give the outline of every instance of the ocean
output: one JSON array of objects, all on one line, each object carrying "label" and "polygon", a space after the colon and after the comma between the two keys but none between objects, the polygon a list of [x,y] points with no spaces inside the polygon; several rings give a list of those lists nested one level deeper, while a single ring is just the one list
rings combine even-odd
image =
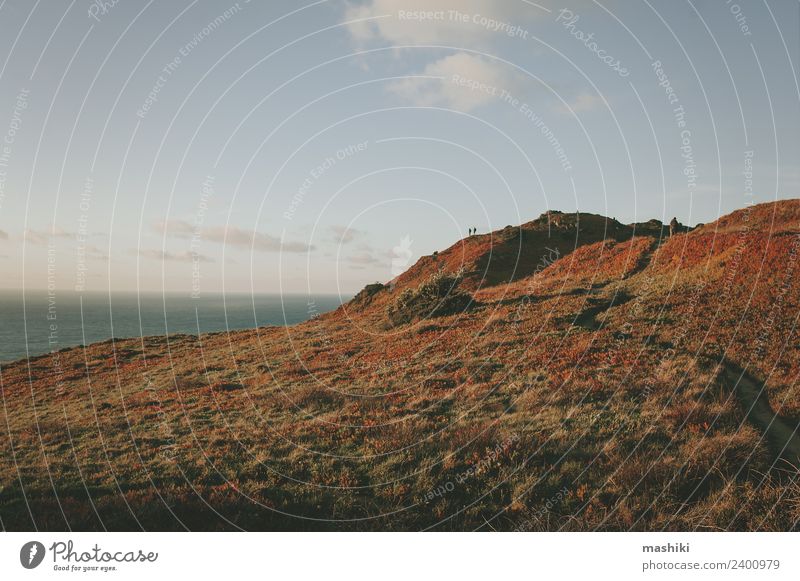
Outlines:
[{"label": "ocean", "polygon": [[181,333],[190,334],[254,328],[259,326],[295,324],[338,307],[342,301],[351,298],[335,295],[211,294],[192,299],[185,294],[136,293],[72,293],[58,290],[52,302],[46,291],[26,291],[24,303],[22,290],[0,290],[0,363],[47,353],[53,350],[106,340],[112,337],[123,338]]}]

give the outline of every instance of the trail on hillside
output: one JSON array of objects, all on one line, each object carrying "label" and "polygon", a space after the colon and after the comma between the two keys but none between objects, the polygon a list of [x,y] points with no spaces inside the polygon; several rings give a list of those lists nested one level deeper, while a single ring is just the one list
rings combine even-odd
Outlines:
[{"label": "trail on hillside", "polygon": [[[768,398],[764,384],[734,364],[727,361],[722,361],[723,378],[732,385],[735,394],[746,415],[747,420],[761,432],[769,448],[777,458],[784,460],[794,470],[800,469],[800,423],[781,416],[773,410]],[[603,327],[604,321],[598,321],[597,317],[612,307],[623,304],[632,299],[630,295],[618,291],[612,298],[589,299],[588,306],[574,318],[573,324],[591,331],[596,331]]]},{"label": "trail on hillside", "polygon": [[800,468],[800,435],[798,435],[798,423],[783,417],[774,411],[767,397],[764,383],[758,381],[745,371],[726,361],[723,365],[724,378],[733,383],[735,393],[745,412],[747,419],[761,431],[771,450],[779,457],[786,461],[795,469]]}]

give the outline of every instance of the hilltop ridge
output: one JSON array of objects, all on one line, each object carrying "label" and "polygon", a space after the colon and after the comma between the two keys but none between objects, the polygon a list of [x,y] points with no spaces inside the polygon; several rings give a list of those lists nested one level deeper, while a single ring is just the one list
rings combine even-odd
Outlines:
[{"label": "hilltop ridge", "polygon": [[485,234],[476,234],[463,239],[450,247],[433,255],[423,257],[409,269],[390,283],[394,286],[413,285],[436,270],[452,271],[463,268],[466,272],[464,286],[472,289],[512,282],[528,276],[534,272],[543,256],[552,256],[555,252],[562,256],[581,246],[604,240],[625,241],[636,235],[660,236],[665,227],[657,220],[637,224],[625,225],[612,218],[590,213],[565,213],[558,211],[548,211],[536,218],[517,227],[511,226]]}]

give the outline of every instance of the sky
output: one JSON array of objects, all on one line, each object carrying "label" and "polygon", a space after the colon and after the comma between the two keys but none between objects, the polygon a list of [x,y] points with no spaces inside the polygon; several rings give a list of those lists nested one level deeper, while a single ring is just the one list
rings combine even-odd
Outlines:
[{"label": "sky", "polygon": [[548,210],[595,212],[627,222],[672,218],[694,226],[753,203],[798,197],[800,186],[800,4],[796,1],[657,0],[625,1],[430,0],[296,1],[0,1],[0,287],[65,291],[171,291],[193,296],[221,292],[352,294],[373,281],[388,281],[420,257],[452,245],[474,227],[481,233],[528,221]]}]

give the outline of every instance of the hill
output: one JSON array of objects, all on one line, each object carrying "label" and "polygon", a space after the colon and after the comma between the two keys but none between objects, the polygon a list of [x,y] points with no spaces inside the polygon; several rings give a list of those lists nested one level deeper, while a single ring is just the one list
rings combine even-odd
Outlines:
[{"label": "hill", "polygon": [[590,213],[566,214],[554,211],[542,214],[539,218],[517,227],[508,226],[501,230],[482,235],[473,235],[435,255],[423,257],[407,271],[392,281],[396,286],[405,287],[418,284],[438,270],[452,271],[463,268],[466,274],[463,287],[470,289],[508,283],[528,277],[536,271],[543,263],[568,253],[580,246],[606,240],[622,241],[630,239],[634,234],[656,236],[661,235],[662,225],[656,220],[643,224],[624,225],[613,219]]},{"label": "hill", "polygon": [[746,208],[690,231],[667,237],[658,221],[626,226],[603,216],[549,212],[521,226],[470,237],[420,261],[392,282],[370,285],[348,304],[303,324],[221,334],[116,340],[10,364],[2,368],[3,427],[0,431],[0,517],[6,530],[191,529],[340,530],[797,530],[800,513],[798,420],[800,416],[798,316],[800,312],[800,200],[789,200]]}]

